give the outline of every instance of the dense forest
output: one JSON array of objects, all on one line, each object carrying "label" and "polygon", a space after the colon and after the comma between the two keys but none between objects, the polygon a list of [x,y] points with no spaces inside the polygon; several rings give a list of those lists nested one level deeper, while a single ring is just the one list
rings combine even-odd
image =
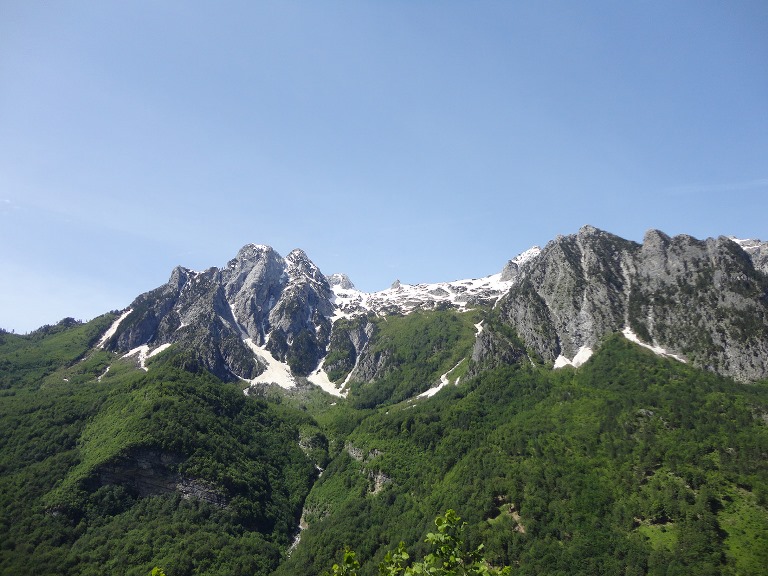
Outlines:
[{"label": "dense forest", "polygon": [[[173,347],[150,359],[144,372],[131,360],[94,347],[115,316],[107,315],[85,324],[68,320],[24,336],[0,333],[0,573],[147,575],[157,566],[169,576],[200,574],[307,575],[329,573],[347,560],[358,575],[373,575],[394,553],[403,565],[416,565],[434,551],[435,520],[452,510],[464,523],[461,546],[466,553],[480,549],[489,566],[510,566],[510,574],[687,574],[758,575],[768,566],[768,383],[740,384],[651,353],[617,335],[609,336],[583,367],[554,370],[533,359],[485,367],[470,365],[471,340],[478,313],[445,312],[397,318],[380,326],[373,345],[387,351],[395,366],[377,383],[354,383],[348,400],[334,398],[307,384],[292,390],[266,386],[246,396],[238,384],[221,382]],[[431,398],[414,397],[462,362],[450,384]]]},{"label": "dense forest", "polygon": [[[299,445],[303,434],[308,439],[320,431],[312,418],[300,410],[244,396],[239,386],[222,383],[206,372],[193,373],[178,367],[185,365],[184,354],[160,359],[145,373],[126,360],[114,362],[108,353],[90,348],[109,322],[109,318],[86,325],[63,324],[25,337],[2,334],[3,388],[0,399],[0,568],[3,574],[147,574],[157,564],[169,574],[267,574],[274,569],[290,544],[304,499],[327,456],[322,444],[304,452]],[[194,490],[193,498],[174,488],[180,485]]]}]

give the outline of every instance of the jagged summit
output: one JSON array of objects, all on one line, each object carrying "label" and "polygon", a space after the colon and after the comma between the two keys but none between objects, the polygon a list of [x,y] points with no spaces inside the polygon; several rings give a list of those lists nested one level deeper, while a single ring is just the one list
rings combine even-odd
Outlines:
[{"label": "jagged summit", "polygon": [[286,270],[292,279],[299,279],[303,277],[319,282],[327,283],[326,279],[322,274],[319,269],[309,258],[303,250],[299,249],[293,249],[285,259],[286,265]]},{"label": "jagged summit", "polygon": [[538,257],[541,252],[540,246],[533,246],[533,247],[525,251],[514,258],[507,263],[502,271],[500,278],[501,282],[513,281],[517,277],[522,266]]},{"label": "jagged summit", "polygon": [[[372,313],[379,314],[404,313],[441,306],[465,307],[493,303],[509,289],[510,281],[502,281],[499,274],[480,279],[431,284],[410,285],[398,283],[389,289],[374,293],[364,293],[357,290],[345,274],[334,274],[327,279],[302,249],[294,249],[284,258],[269,245],[247,244],[222,268],[211,268],[201,273],[179,266],[175,268],[166,284],[137,298],[119,324],[104,339],[103,346],[116,351],[148,355],[171,344],[178,344],[195,350],[201,364],[222,378],[240,378],[257,381],[261,376],[274,378],[275,363],[288,364],[288,375],[279,379],[290,382],[293,376],[317,376],[316,370],[327,351],[333,322],[338,317]],[[520,265],[531,260],[539,251],[535,248],[513,259]],[[330,386],[319,373],[320,385]]]}]

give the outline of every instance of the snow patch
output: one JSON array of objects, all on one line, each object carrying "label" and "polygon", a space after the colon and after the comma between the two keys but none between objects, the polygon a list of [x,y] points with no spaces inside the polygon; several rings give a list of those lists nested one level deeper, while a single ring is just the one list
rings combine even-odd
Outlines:
[{"label": "snow patch", "polygon": [[[462,359],[452,368],[447,372],[440,376],[440,383],[436,386],[425,391],[417,396],[417,398],[429,398],[435,395],[439,391],[450,383],[448,376],[460,366],[465,359]],[[458,384],[458,378],[455,383]]]},{"label": "snow patch", "polygon": [[[296,388],[297,382],[288,365],[276,359],[266,347],[256,345],[250,337],[242,340],[266,367],[262,373],[249,381],[251,385],[260,384],[276,384],[285,389]],[[346,394],[330,381],[326,373],[321,367],[307,377],[308,381],[330,394],[342,398]]]},{"label": "snow patch", "polygon": [[520,266],[527,262],[532,260],[539,256],[541,252],[541,248],[538,246],[533,246],[512,259],[512,263],[513,262]]},{"label": "snow patch", "polygon": [[341,389],[329,379],[327,374],[322,366],[306,378],[313,384],[319,387],[326,392],[334,396],[341,397],[346,397],[346,392]]},{"label": "snow patch", "polygon": [[243,341],[265,365],[266,369],[261,374],[250,380],[250,384],[276,384],[282,388],[289,389],[296,387],[296,381],[287,365],[279,361],[264,347],[258,347],[250,337]]},{"label": "snow patch", "polygon": [[126,358],[138,355],[138,361],[141,369],[148,372],[148,370],[145,364],[149,351],[149,346],[145,344],[135,348],[129,351],[129,352],[122,356],[122,358]]},{"label": "snow patch", "polygon": [[652,351],[659,356],[672,358],[683,363],[687,363],[686,359],[678,355],[672,354],[660,346],[647,344],[641,341],[637,335],[632,331],[630,327],[625,327],[622,333],[625,338],[639,345]]},{"label": "snow patch", "polygon": [[99,341],[97,345],[99,348],[103,348],[106,343],[116,332],[120,324],[128,315],[132,313],[132,309],[129,309],[126,311],[115,320]]},{"label": "snow patch", "polygon": [[760,240],[750,239],[741,239],[731,236],[730,235],[729,239],[737,244],[746,252],[750,254],[758,250],[762,244]]},{"label": "snow patch", "polygon": [[171,346],[171,343],[168,343],[161,345],[156,348],[149,353],[147,357],[150,358],[162,352],[167,349]]},{"label": "snow patch", "polygon": [[172,345],[168,343],[157,347],[150,352],[149,346],[145,344],[137,347],[129,351],[129,352],[122,356],[122,358],[127,358],[138,355],[138,362],[141,369],[148,371],[146,364],[146,360],[160,353]]},{"label": "snow patch", "polygon": [[245,332],[242,326],[238,320],[231,302],[228,301],[228,306],[234,322],[242,338],[246,338],[248,336]]},{"label": "snow patch", "polygon": [[567,366],[579,367],[585,363],[593,354],[593,350],[585,346],[581,346],[576,354],[571,361],[566,357],[562,355],[558,356],[554,364],[554,368],[557,369]]},{"label": "snow patch", "polygon": [[[370,293],[362,292],[353,288],[346,289],[337,284],[332,286],[335,314],[332,320],[372,311],[382,315],[394,310],[406,314],[420,308],[430,308],[440,304],[448,304],[461,310],[467,309],[479,301],[495,303],[510,290],[517,280],[501,280],[502,272],[485,277],[436,283],[410,284],[395,282],[391,287],[381,291]],[[542,250],[535,246],[513,258],[512,262],[521,265],[537,257]]]}]

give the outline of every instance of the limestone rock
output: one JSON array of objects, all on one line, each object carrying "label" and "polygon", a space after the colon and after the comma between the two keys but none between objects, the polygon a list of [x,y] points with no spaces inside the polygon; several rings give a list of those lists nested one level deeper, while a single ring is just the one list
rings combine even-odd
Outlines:
[{"label": "limestone rock", "polygon": [[672,237],[654,229],[645,234],[642,246],[591,227],[584,227],[575,235],[558,237],[546,246],[539,257],[520,273],[514,286],[498,306],[499,317],[517,332],[528,347],[545,360],[552,361],[560,355],[572,358],[581,347],[595,348],[604,335],[629,327],[645,341],[687,358],[697,366],[744,381],[751,381],[768,377],[768,284],[765,275],[756,270],[755,259],[759,264],[764,244],[753,245],[751,253],[727,237],[700,240],[684,235]]}]

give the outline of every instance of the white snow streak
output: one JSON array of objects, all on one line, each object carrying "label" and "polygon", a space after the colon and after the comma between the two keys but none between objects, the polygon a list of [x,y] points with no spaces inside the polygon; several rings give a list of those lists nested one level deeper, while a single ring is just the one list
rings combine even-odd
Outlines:
[{"label": "white snow streak", "polygon": [[114,321],[110,327],[104,334],[100,340],[98,344],[98,348],[103,348],[106,343],[116,332],[120,324],[132,311],[132,309],[129,309],[126,311]]},{"label": "white snow streak", "polygon": [[688,362],[682,357],[671,353],[659,346],[643,343],[635,333],[629,327],[625,327],[622,333],[629,340],[639,345],[652,351],[656,354],[660,356],[672,358],[686,364]]},{"label": "white snow streak", "polygon": [[228,301],[228,305],[234,322],[242,338],[247,338],[248,335],[246,333],[239,322],[232,306],[231,302]]},{"label": "white snow streak", "polygon": [[159,346],[150,352],[150,349],[148,345],[142,345],[131,350],[129,352],[122,356],[122,358],[126,358],[138,355],[138,362],[141,369],[148,371],[146,364],[146,360],[162,352],[171,346],[170,342]]},{"label": "white snow streak", "polygon": [[750,254],[758,250],[762,244],[760,240],[750,239],[740,239],[732,236],[728,238],[736,243],[746,252]]},{"label": "white snow streak", "polygon": [[159,354],[170,347],[172,343],[167,343],[162,345],[161,345],[156,348],[150,353],[149,353],[147,357],[150,358],[158,354]]},{"label": "white snow streak", "polygon": [[260,347],[255,344],[252,339],[248,338],[243,341],[266,366],[266,370],[254,378],[250,380],[251,384],[263,383],[264,384],[276,384],[281,387],[286,389],[290,389],[296,387],[296,381],[287,365],[279,361],[264,347]]},{"label": "white snow streak", "polygon": [[148,370],[145,364],[149,352],[149,348],[147,344],[134,348],[127,353],[121,358],[127,358],[138,354],[138,361],[140,366],[144,371]]},{"label": "white snow streak", "polygon": [[[255,344],[252,339],[248,338],[243,341],[254,353],[261,362],[265,364],[266,368],[262,373],[248,381],[252,384],[275,384],[285,389],[291,389],[296,387],[297,383],[296,379],[292,374],[288,365],[276,359],[265,347],[261,347]],[[329,379],[322,367],[307,377],[307,380],[330,394],[339,397],[343,397],[344,393],[335,386]]]},{"label": "white snow streak", "polygon": [[321,366],[307,378],[311,383],[319,387],[326,392],[337,397],[346,397],[346,392],[339,388],[334,383],[330,381],[327,374]]},{"label": "white snow streak", "polygon": [[[452,368],[447,372],[440,377],[440,383],[436,386],[425,391],[417,396],[417,398],[428,398],[433,396],[439,391],[450,383],[448,376],[460,366],[464,359],[462,359]],[[455,383],[458,384],[458,378]]]}]

